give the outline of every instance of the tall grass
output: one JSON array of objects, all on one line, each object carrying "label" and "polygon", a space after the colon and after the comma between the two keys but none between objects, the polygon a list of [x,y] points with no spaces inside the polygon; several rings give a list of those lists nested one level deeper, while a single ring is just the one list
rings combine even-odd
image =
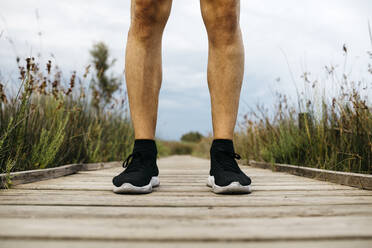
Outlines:
[{"label": "tall grass", "polygon": [[[332,170],[365,173],[372,173],[372,113],[371,102],[368,98],[370,93],[372,69],[371,65],[367,65],[367,82],[361,75],[359,80],[352,80],[349,74],[342,72],[342,68],[330,66],[325,67],[326,77],[323,84],[316,80],[311,79],[311,73],[304,73],[302,77],[306,94],[298,94],[297,102],[290,102],[285,94],[278,93],[274,107],[270,111],[263,106],[259,106],[246,115],[241,125],[242,129],[236,135],[237,146],[239,151],[245,158],[270,162],[294,164]],[[331,92],[329,85],[335,86]],[[345,57],[348,51],[344,46]]]},{"label": "tall grass", "polygon": [[[133,131],[127,113],[126,99],[119,100],[115,99],[111,106],[97,113],[86,94],[85,89],[82,85],[86,83],[89,72],[89,67],[80,79],[74,71],[67,82],[63,81],[62,72],[57,66],[53,67],[50,61],[46,64],[46,70],[40,69],[40,65],[33,58],[29,58],[23,67],[18,59],[21,86],[17,94],[6,94],[5,87],[0,83],[0,168],[2,172],[6,172],[45,168],[71,163],[122,160],[130,151],[133,138]],[[75,85],[79,82],[79,87]]]}]

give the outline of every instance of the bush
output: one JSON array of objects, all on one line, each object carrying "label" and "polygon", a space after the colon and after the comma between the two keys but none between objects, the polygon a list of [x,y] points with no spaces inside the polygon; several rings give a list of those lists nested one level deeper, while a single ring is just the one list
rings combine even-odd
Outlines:
[{"label": "bush", "polygon": [[192,155],[199,157],[205,158],[209,158],[210,156],[210,147],[212,143],[213,139],[214,138],[210,135],[205,137],[204,137],[201,139],[199,143],[195,144],[195,147],[194,145]]},{"label": "bush", "polygon": [[170,155],[182,155],[191,154],[193,149],[194,144],[190,143],[182,142],[168,142],[170,141],[164,143],[169,147],[170,151]]},{"label": "bush", "polygon": [[194,142],[196,143],[200,141],[203,137],[203,135],[198,132],[189,132],[187,133],[183,135],[182,134],[181,141],[186,142]]}]

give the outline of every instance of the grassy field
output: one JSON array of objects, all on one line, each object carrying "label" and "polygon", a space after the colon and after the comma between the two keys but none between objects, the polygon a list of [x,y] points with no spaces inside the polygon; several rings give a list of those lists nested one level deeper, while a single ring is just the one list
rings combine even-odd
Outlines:
[{"label": "grassy field", "polygon": [[[366,64],[366,75],[357,75],[353,77],[350,73],[345,72],[345,68],[333,66],[324,67],[326,76],[322,79],[312,78],[310,73],[304,73],[301,77],[304,83],[303,92],[298,92],[297,100],[290,102],[288,96],[279,91],[274,107],[258,106],[245,116],[244,121],[240,123],[241,129],[236,133],[237,149],[245,158],[262,161],[300,165],[332,170],[372,174],[372,106],[370,101],[372,82],[372,69],[371,64]],[[344,46],[345,62],[347,58],[347,50]],[[370,59],[372,59],[372,54],[368,53]]]},{"label": "grassy field", "polygon": [[212,142],[212,137],[204,137],[199,141],[195,142],[177,141],[171,141],[157,140],[157,145],[159,156],[180,155],[184,155],[186,154],[195,156],[199,157],[208,158],[209,156],[209,152],[210,146]]},{"label": "grassy field", "polygon": [[[312,79],[310,73],[305,73],[299,77],[303,82],[302,91],[297,93],[297,99],[290,101],[290,97],[280,92],[276,94],[276,100],[273,106],[263,106],[259,105],[244,116],[244,120],[240,124],[234,138],[236,150],[243,158],[276,163],[284,163],[340,171],[372,174],[372,105],[370,100],[372,83],[372,64],[366,64],[366,75],[357,75],[352,78],[351,73],[346,73],[344,68],[333,66],[324,67],[326,77],[322,79]],[[185,143],[169,142],[164,143],[169,151],[176,151],[203,157],[208,157],[212,137],[205,137],[199,142],[189,144]],[[347,49],[344,48],[345,61],[347,58]],[[367,54],[372,60],[372,53]]]},{"label": "grassy field", "polygon": [[[33,58],[29,58],[24,64],[19,60],[19,73],[21,86],[17,94],[7,95],[2,84],[0,86],[0,164],[1,172],[7,172],[47,168],[71,163],[84,162],[112,161],[123,160],[130,151],[133,139],[133,131],[127,113],[127,104],[124,97],[121,101],[114,99],[112,104],[104,109],[98,109],[91,104],[87,91],[83,86],[89,73],[89,67],[80,78],[73,71],[66,83],[63,79],[61,70],[49,61],[47,65],[39,65]],[[100,97],[94,91],[93,96]],[[40,68],[45,66],[46,70]]]}]

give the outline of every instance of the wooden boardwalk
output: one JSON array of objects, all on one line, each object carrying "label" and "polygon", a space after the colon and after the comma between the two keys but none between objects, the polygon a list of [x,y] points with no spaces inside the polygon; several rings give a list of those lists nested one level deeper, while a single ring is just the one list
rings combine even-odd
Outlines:
[{"label": "wooden boardwalk", "polygon": [[253,192],[249,195],[214,195],[205,184],[209,168],[209,161],[188,156],[172,156],[159,160],[161,186],[149,195],[117,195],[111,192],[111,178],[123,169],[119,167],[104,170],[80,172],[76,174],[60,178],[15,186],[12,190],[0,190],[0,247],[126,247],[189,247],[264,247],[353,247],[372,247],[372,192],[344,186],[262,169],[243,167],[245,172],[253,178]]}]

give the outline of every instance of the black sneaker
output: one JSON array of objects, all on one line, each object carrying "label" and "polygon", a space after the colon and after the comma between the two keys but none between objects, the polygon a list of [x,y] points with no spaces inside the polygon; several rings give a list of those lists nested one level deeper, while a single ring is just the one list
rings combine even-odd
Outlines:
[{"label": "black sneaker", "polygon": [[154,140],[137,139],[134,144],[133,153],[129,155],[123,163],[123,167],[126,168],[123,172],[113,178],[114,189],[112,190],[116,193],[127,194],[134,193],[132,194],[148,193],[152,192],[152,188],[159,186],[160,182],[158,177],[159,171],[156,162],[157,154],[157,150],[156,145]]},{"label": "black sneaker", "polygon": [[221,194],[225,193],[228,194],[236,194],[251,193],[251,179],[241,171],[235,159],[240,159],[240,155],[234,152],[233,144],[232,140],[217,139],[213,141],[210,151],[211,165],[210,174],[207,181],[207,185],[212,188],[214,193]]}]

